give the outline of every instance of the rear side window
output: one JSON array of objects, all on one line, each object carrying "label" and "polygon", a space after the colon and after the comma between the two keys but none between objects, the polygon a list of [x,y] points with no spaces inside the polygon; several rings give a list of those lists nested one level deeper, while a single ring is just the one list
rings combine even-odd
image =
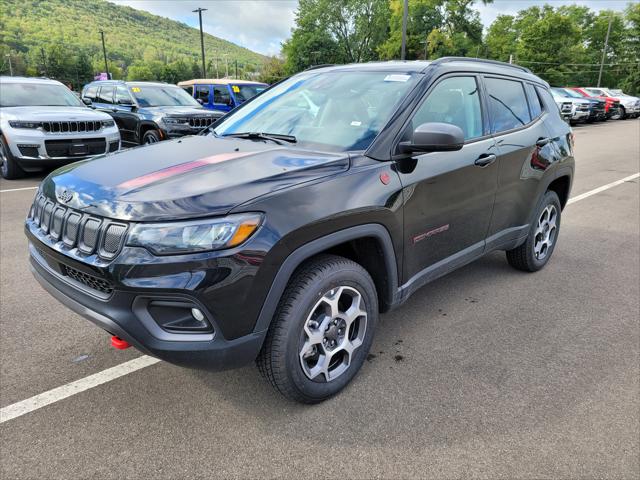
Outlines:
[{"label": "rear side window", "polygon": [[493,133],[505,131],[520,127],[529,123],[531,119],[522,83],[518,81],[494,78],[485,78],[489,100],[489,108]]},{"label": "rear side window", "polygon": [[209,102],[209,93],[210,89],[209,86],[205,85],[200,85],[195,87],[196,89],[196,94],[195,98],[201,100],[203,103],[208,104]]},{"label": "rear side window", "polygon": [[443,80],[435,86],[426,99],[418,109],[412,121],[412,130],[424,123],[433,122],[440,122],[452,124],[461,128],[464,133],[465,140],[481,137],[483,134],[481,109],[476,79],[472,77],[451,77]]},{"label": "rear side window", "polygon": [[85,90],[84,97],[93,100],[91,101],[95,101],[97,97],[97,93],[98,87],[94,85],[95,86],[90,86]]},{"label": "rear side window", "polygon": [[539,96],[542,100],[545,105],[546,103],[546,110],[550,112],[559,112],[559,108],[556,103],[549,91],[547,89],[540,87],[535,87],[536,91],[537,91]]},{"label": "rear side window", "polygon": [[214,103],[219,104],[230,105],[231,99],[229,91],[226,85],[224,86],[214,86]]},{"label": "rear side window", "polygon": [[533,119],[534,119],[541,115],[544,109],[541,103],[541,101],[536,92],[535,87],[531,84],[527,83],[525,86],[531,117]]},{"label": "rear side window", "polygon": [[127,105],[132,104],[133,102],[126,87],[122,86],[117,86],[116,91],[116,98],[115,102],[118,104],[122,104]]},{"label": "rear side window", "polygon": [[98,95],[98,100],[96,100],[100,103],[112,104],[113,103],[113,99],[114,89],[112,86],[101,86]]}]

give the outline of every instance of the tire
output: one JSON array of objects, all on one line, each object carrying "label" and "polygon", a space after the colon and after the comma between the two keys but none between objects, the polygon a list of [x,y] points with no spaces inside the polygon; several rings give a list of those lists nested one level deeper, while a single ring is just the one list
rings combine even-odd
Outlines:
[{"label": "tire", "polygon": [[[279,393],[294,401],[310,404],[321,402],[341,391],[358,372],[367,356],[372,342],[378,317],[378,304],[375,286],[368,272],[358,264],[345,258],[333,255],[320,255],[299,268],[290,281],[281,299],[256,362],[260,372]],[[345,318],[331,315],[330,311],[337,312]],[[353,350],[350,355],[345,347]]]},{"label": "tire", "polygon": [[152,129],[147,131],[143,134],[141,145],[146,145],[160,142],[161,140],[159,133],[157,130]]},{"label": "tire", "polygon": [[625,118],[625,111],[624,107],[620,106],[615,113],[611,115],[610,119],[615,120],[621,120]]},{"label": "tire", "polygon": [[534,272],[540,270],[547,264],[555,248],[560,230],[561,214],[561,208],[560,201],[556,193],[552,191],[547,191],[540,202],[526,240],[522,245],[506,252],[507,261],[513,267],[521,271]]},{"label": "tire", "polygon": [[17,179],[23,177],[25,173],[14,158],[8,146],[3,138],[0,138],[0,175],[7,180]]}]

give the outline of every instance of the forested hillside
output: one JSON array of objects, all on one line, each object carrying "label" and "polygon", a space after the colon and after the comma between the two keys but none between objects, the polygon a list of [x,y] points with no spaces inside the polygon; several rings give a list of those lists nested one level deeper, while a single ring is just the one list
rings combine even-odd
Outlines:
[{"label": "forested hillside", "polygon": [[[95,72],[105,71],[99,30],[104,30],[110,70],[116,78],[163,80],[173,82],[187,78],[200,77],[200,42],[199,31],[184,24],[128,7],[116,5],[102,0],[0,0],[0,62],[2,73],[9,73],[8,53],[11,57],[14,74],[47,75],[77,85],[90,80]],[[209,74],[215,75],[217,62],[219,75],[224,75],[227,62],[231,74],[235,73],[235,61],[238,61],[241,76],[260,70],[265,58],[257,53],[205,33],[205,47]]]}]

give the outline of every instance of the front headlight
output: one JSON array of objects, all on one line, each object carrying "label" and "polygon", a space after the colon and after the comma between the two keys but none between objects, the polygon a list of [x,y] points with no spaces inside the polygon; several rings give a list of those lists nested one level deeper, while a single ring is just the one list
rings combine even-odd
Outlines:
[{"label": "front headlight", "polygon": [[102,126],[105,127],[112,127],[115,125],[115,121],[113,120],[103,120],[102,122]]},{"label": "front headlight", "polygon": [[234,247],[244,242],[255,232],[262,222],[262,215],[257,213],[238,214],[216,219],[205,219],[182,222],[158,224],[138,224],[133,227],[128,236],[127,244],[131,246],[138,246],[146,248],[158,255],[164,255],[203,252]]},{"label": "front headlight", "polygon": [[36,129],[40,127],[41,126],[40,122],[18,121],[9,121],[9,125],[13,128],[30,129]]}]

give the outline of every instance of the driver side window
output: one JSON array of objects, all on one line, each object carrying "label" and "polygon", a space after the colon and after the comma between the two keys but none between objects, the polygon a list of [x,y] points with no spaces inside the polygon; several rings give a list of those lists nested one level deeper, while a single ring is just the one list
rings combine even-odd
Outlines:
[{"label": "driver side window", "polygon": [[475,77],[466,76],[447,78],[438,83],[419,107],[412,120],[411,131],[423,123],[436,122],[453,124],[461,128],[464,133],[465,141],[483,136],[482,115],[478,88]]}]

